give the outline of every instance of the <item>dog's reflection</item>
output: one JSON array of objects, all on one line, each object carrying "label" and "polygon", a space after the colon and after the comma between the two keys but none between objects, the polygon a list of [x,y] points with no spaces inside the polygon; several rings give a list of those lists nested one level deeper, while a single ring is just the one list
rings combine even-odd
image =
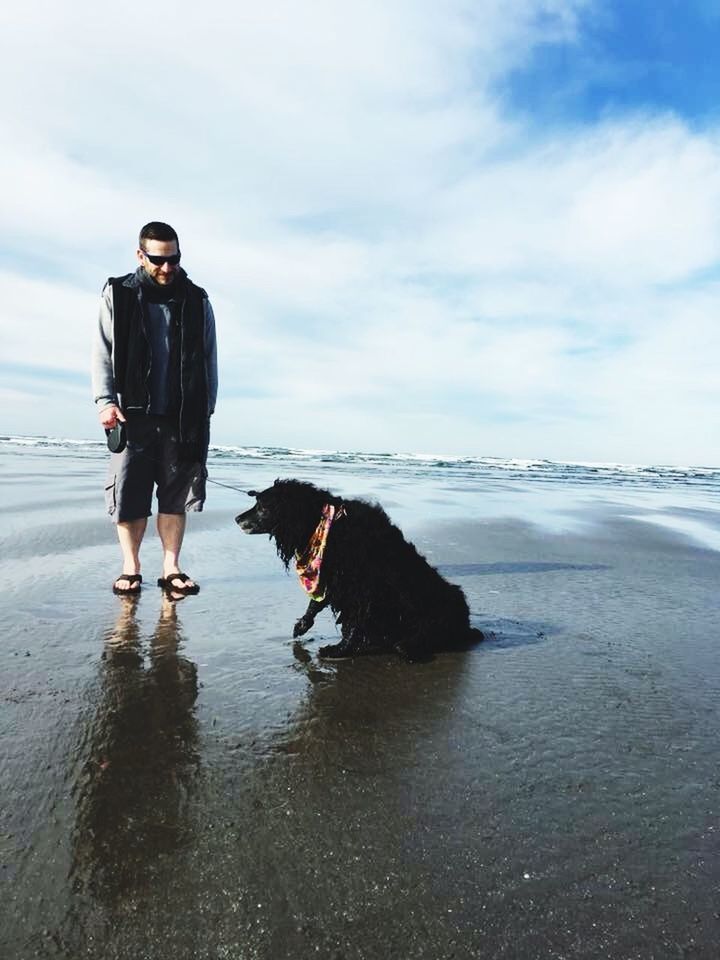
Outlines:
[{"label": "dog's reflection", "polygon": [[75,833],[73,872],[75,884],[109,907],[134,902],[152,880],[161,855],[182,845],[192,830],[187,812],[189,787],[197,768],[195,703],[197,691],[197,666],[179,653],[182,641],[175,605],[164,598],[157,625],[148,643],[144,643],[136,617],[137,601],[122,600],[122,610],[113,630],[106,639],[100,671],[100,685],[95,712],[85,731],[84,762],[76,787],[77,816]]},{"label": "dog's reflection", "polygon": [[294,671],[306,677],[309,682],[304,696],[280,728],[276,728],[269,743],[263,745],[267,756],[280,754],[306,758],[318,782],[327,776],[334,779],[337,770],[345,767],[377,769],[379,764],[387,764],[388,776],[400,775],[407,764],[415,765],[420,746],[425,750],[430,743],[453,736],[453,729],[459,720],[457,708],[462,689],[467,684],[468,663],[472,656],[467,652],[439,653],[432,662],[411,665],[391,655],[353,658],[332,661],[318,660],[305,643],[295,642],[292,648]]}]

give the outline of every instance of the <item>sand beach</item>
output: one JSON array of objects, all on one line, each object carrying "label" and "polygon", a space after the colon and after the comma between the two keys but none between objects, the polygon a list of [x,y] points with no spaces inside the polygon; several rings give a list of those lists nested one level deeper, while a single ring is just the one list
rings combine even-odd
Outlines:
[{"label": "sand beach", "polygon": [[[267,451],[213,451],[209,466],[214,480],[205,512],[191,517],[182,565],[202,584],[201,594],[172,606],[155,586],[160,554],[156,537],[144,545],[144,590],[136,602],[118,599],[109,588],[119,568],[114,532],[103,510],[103,445],[9,439],[0,441],[0,631],[3,664],[0,683],[0,956],[9,960],[32,958],[174,958],[383,960],[717,958],[720,939],[720,590],[720,470],[639,470],[525,463],[473,463]],[[345,494],[375,497],[444,576],[462,586],[486,643],[415,666],[387,656],[323,663],[315,652],[337,632],[327,612],[301,644],[290,636],[305,599],[266,538],[243,536],[232,520],[249,502],[239,490],[266,486],[279,476],[298,476]]]}]

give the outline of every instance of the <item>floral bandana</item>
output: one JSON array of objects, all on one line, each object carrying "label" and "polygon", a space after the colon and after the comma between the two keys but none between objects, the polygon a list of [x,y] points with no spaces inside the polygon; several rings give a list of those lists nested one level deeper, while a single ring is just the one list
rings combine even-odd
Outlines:
[{"label": "floral bandana", "polygon": [[320,573],[324,554],[329,534],[333,521],[346,515],[344,505],[337,508],[330,504],[325,504],[322,509],[321,520],[313,533],[307,546],[302,554],[296,554],[296,560],[295,567],[302,587],[311,598],[319,602],[325,598],[326,589],[320,587]]}]

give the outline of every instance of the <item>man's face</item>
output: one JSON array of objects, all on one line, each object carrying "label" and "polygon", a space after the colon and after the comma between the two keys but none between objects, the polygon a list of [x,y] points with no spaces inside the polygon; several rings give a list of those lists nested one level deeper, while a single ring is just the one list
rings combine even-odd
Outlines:
[{"label": "man's face", "polygon": [[137,251],[138,260],[150,276],[159,284],[166,285],[172,283],[176,276],[179,269],[179,264],[171,264],[166,261],[159,265],[153,263],[148,256],[157,257],[169,257],[178,255],[178,246],[176,241],[165,241],[146,239]]}]

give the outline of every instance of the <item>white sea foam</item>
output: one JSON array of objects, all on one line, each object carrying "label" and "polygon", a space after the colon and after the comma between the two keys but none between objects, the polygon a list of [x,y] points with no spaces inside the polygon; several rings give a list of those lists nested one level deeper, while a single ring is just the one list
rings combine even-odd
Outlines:
[{"label": "white sea foam", "polygon": [[[307,449],[265,446],[211,445],[209,458],[265,461],[344,464],[348,466],[384,467],[391,466],[395,469],[466,472],[470,475],[508,474],[557,482],[572,480],[578,483],[606,482],[617,483],[645,482],[659,487],[667,484],[704,483],[720,488],[720,467],[639,464],[581,461],[554,461],[543,459],[435,454],[412,452],[386,452],[340,451],[325,449]],[[86,439],[40,436],[0,435],[0,444],[25,447],[86,449],[101,452],[106,445],[102,438]]]}]

